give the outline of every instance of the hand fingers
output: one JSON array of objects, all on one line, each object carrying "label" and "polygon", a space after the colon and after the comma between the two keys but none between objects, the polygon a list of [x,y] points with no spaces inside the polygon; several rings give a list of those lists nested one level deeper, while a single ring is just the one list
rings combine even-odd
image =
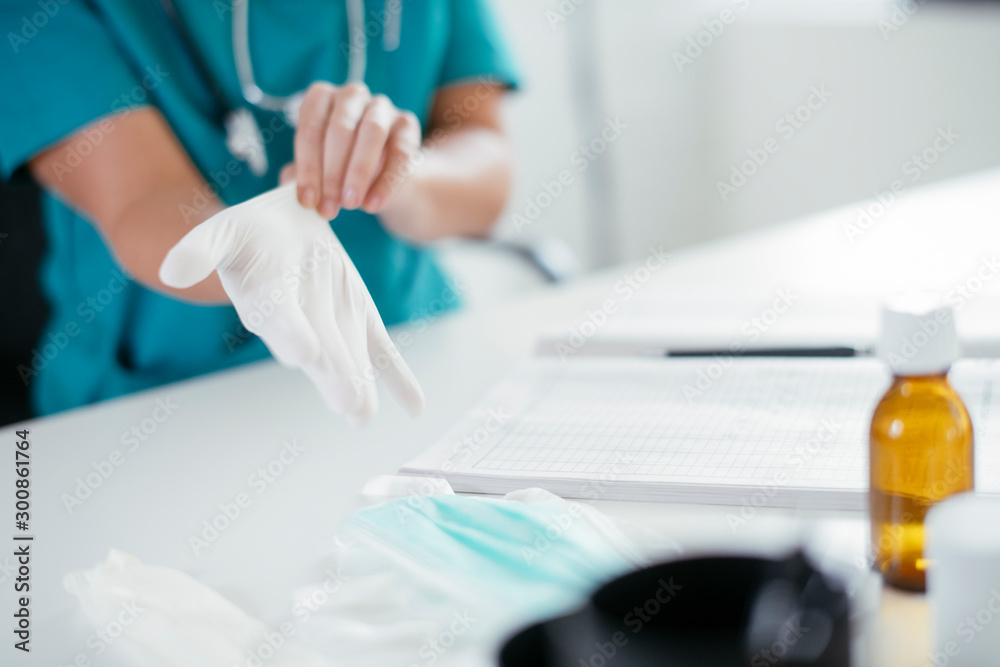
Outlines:
[{"label": "hand fingers", "polygon": [[350,157],[355,148],[357,140],[357,130],[371,99],[371,95],[365,86],[358,84],[349,84],[338,91],[334,98],[334,105],[327,124],[323,145],[323,158],[322,193],[319,211],[323,216],[332,219],[343,204],[343,184]]},{"label": "hand fingers", "polygon": [[289,183],[296,180],[296,167],[294,162],[290,162],[283,167],[279,173],[279,186]]},{"label": "hand fingers", "polygon": [[160,280],[167,286],[180,289],[190,287],[206,279],[219,267],[227,262],[233,245],[234,232],[232,224],[226,212],[222,212],[203,222],[190,231],[169,251],[161,264],[159,271]]},{"label": "hand fingers", "polygon": [[398,113],[388,98],[382,95],[377,95],[370,101],[358,127],[355,143],[344,178],[343,187],[343,206],[351,210],[361,205],[374,179],[385,148]]},{"label": "hand fingers", "polygon": [[[265,296],[262,290],[257,298],[244,297],[233,302],[241,321],[247,330],[259,336],[272,354],[279,362],[288,367],[299,367],[313,363],[318,359],[321,349],[320,340],[312,324],[303,311],[294,294],[285,294],[277,299],[274,294],[282,292],[276,290]],[[226,284],[228,280],[224,277],[223,284],[229,294],[239,293],[229,289]]]},{"label": "hand fingers", "polygon": [[374,304],[369,298],[367,310],[367,330],[369,355],[372,362],[379,371],[386,385],[399,404],[403,406],[411,415],[415,416],[421,413],[424,407],[424,395],[419,383],[388,334]]},{"label": "hand fingers", "polygon": [[349,84],[339,88],[322,82],[311,85],[303,98],[295,141],[295,168],[282,171],[281,182],[296,178],[299,202],[309,208],[314,208],[327,219],[335,218],[341,207],[353,209],[361,207],[372,214],[382,209],[398,183],[405,178],[409,160],[420,144],[420,124],[412,112],[399,112],[385,95],[372,96],[364,84]]},{"label": "hand fingers", "polygon": [[420,146],[420,125],[415,115],[406,111],[394,123],[386,143],[382,170],[364,195],[363,209],[371,214],[379,212],[392,195],[397,185],[405,179],[411,168],[410,161]]},{"label": "hand fingers", "polygon": [[297,193],[300,204],[308,208],[314,208],[319,204],[321,189],[322,159],[323,141],[329,116],[333,105],[333,94],[336,89],[333,85],[321,82],[311,85],[303,98],[299,113],[299,123],[294,136],[294,152],[297,174]]}]

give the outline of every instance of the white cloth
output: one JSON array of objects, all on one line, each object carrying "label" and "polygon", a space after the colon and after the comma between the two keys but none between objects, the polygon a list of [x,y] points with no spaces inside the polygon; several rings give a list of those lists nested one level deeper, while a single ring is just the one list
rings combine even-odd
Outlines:
[{"label": "white cloth", "polygon": [[66,589],[77,596],[95,627],[118,635],[112,649],[127,651],[131,664],[141,667],[229,667],[266,663],[270,667],[337,667],[340,663],[330,660],[250,616],[216,592],[185,574],[168,568],[142,564],[136,557],[112,549],[107,560],[91,569],[68,574],[64,581]]}]

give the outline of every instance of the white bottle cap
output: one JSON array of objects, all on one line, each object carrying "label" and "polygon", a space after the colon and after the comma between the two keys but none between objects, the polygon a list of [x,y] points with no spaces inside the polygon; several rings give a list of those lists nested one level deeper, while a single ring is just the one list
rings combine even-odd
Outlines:
[{"label": "white bottle cap", "polygon": [[931,664],[953,667],[978,667],[997,664],[997,657],[1000,653],[1000,531],[995,530],[1000,520],[1000,500],[968,493],[964,493],[945,500],[931,509],[925,522],[926,535],[925,554],[929,561],[927,585],[931,616],[932,640]]},{"label": "white bottle cap", "polygon": [[879,356],[888,362],[895,375],[927,375],[946,371],[957,358],[959,353],[953,310],[934,294],[925,292],[907,292],[886,300],[882,315],[882,335],[879,347]]}]

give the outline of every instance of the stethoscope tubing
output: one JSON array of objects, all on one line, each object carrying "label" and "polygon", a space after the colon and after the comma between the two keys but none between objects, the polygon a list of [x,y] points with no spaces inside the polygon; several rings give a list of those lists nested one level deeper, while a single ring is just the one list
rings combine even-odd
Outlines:
[{"label": "stethoscope tubing", "polygon": [[[270,95],[260,88],[255,79],[249,43],[249,0],[234,0],[232,7],[232,33],[233,55],[242,95],[249,104],[264,110],[281,112],[292,127],[297,125],[299,107],[305,91],[286,96]],[[364,27],[364,0],[346,0],[346,10],[348,22],[348,42],[349,46],[346,50],[348,62],[348,72],[346,82],[364,82],[367,66],[367,34]],[[360,43],[354,48],[353,39],[358,39]],[[387,19],[395,15],[387,13]],[[398,44],[398,32],[394,37]]]}]

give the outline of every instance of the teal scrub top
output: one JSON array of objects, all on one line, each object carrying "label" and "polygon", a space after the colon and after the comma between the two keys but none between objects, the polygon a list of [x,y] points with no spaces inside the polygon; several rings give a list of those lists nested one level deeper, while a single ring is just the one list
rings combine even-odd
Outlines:
[{"label": "teal scrub top", "polygon": [[[141,104],[158,107],[199,170],[223,201],[234,205],[275,186],[280,168],[293,159],[293,131],[278,114],[251,108],[262,133],[270,168],[259,177],[225,148],[224,108],[249,107],[240,93],[232,49],[232,2],[249,2],[250,48],[256,83],[270,95],[291,95],[318,80],[345,82],[350,44],[345,0],[172,0],[183,30],[177,30],[158,0],[27,0],[0,4],[0,34],[6,35],[0,77],[0,174],[8,179],[40,150],[79,132],[72,145],[81,160],[113,129],[106,116]],[[46,414],[266,357],[264,344],[245,330],[231,306],[201,306],[184,303],[148,290],[121,270],[93,225],[50,194],[43,203],[48,247],[40,278],[53,312],[30,366],[18,369],[30,389],[35,411]],[[397,107],[413,111],[425,126],[436,89],[449,84],[487,82],[516,86],[514,69],[485,0],[365,0],[365,30],[368,36],[366,83],[374,93],[385,93]],[[342,212],[331,225],[355,263],[387,325],[437,314],[458,301],[455,289],[436,265],[431,252],[389,235],[375,217],[359,211]],[[399,46],[386,50],[382,33],[391,21],[399,20]]]}]

